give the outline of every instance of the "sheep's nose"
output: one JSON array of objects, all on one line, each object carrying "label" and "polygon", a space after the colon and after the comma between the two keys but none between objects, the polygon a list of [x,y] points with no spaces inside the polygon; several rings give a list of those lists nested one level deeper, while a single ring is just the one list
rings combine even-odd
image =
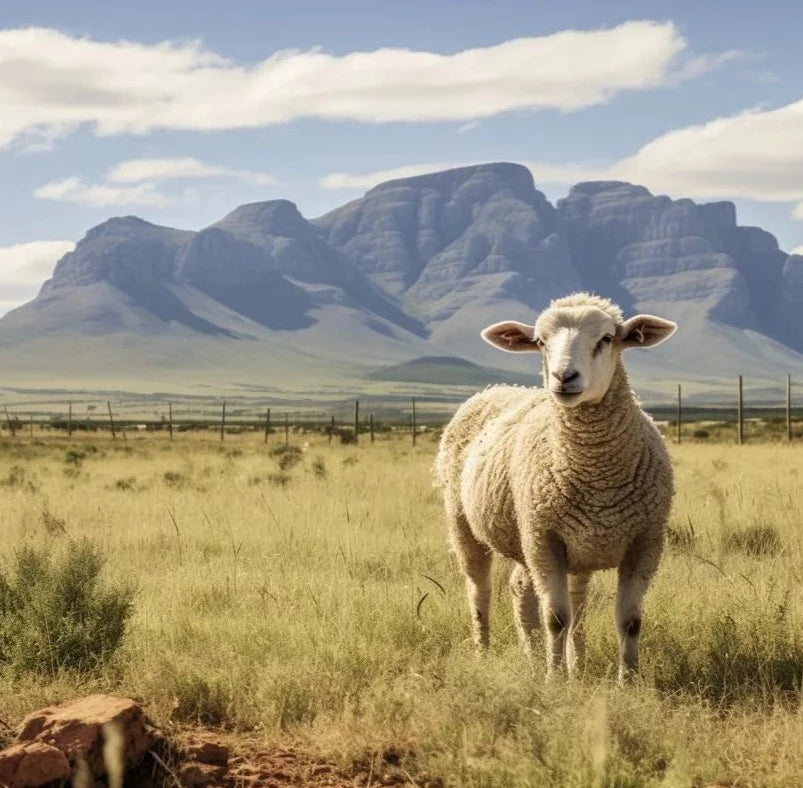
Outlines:
[{"label": "sheep's nose", "polygon": [[552,371],[552,375],[563,384],[566,384],[571,382],[578,378],[580,374],[578,370],[572,368],[568,368],[563,370]]}]

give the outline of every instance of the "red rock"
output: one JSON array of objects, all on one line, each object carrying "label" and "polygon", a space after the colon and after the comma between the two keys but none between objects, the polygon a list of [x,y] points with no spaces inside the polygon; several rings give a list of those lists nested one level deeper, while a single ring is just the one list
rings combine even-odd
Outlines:
[{"label": "red rock", "polygon": [[16,744],[0,753],[0,786],[7,788],[34,788],[56,781],[68,779],[70,775],[70,766],[66,757],[59,749],[40,742],[30,742],[23,744]]},{"label": "red rock", "polygon": [[99,777],[106,773],[103,751],[106,740],[114,741],[114,727],[119,734],[119,741],[126,768],[137,764],[155,741],[155,734],[148,722],[141,706],[131,699],[104,695],[94,695],[38,711],[26,717],[16,739],[17,743],[40,741],[55,747],[66,755],[69,761],[73,762],[80,756],[86,760],[94,776]]},{"label": "red rock", "polygon": [[228,765],[229,751],[227,747],[215,741],[201,738],[193,738],[181,745],[181,754],[184,758],[196,761],[205,764],[224,767]]},{"label": "red rock", "polygon": [[226,769],[222,767],[194,761],[190,761],[180,766],[178,770],[178,777],[182,786],[197,788],[205,788],[212,786],[219,785],[226,775]]}]

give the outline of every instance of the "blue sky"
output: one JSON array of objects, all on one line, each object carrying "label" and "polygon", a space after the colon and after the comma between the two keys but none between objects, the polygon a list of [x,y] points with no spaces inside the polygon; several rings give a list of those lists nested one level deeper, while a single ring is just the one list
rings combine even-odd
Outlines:
[{"label": "blue sky", "polygon": [[578,180],[613,177],[644,183],[656,193],[736,201],[740,223],[760,225],[774,233],[787,251],[803,245],[803,61],[800,44],[803,4],[790,0],[765,6],[736,0],[672,3],[437,0],[396,2],[262,2],[258,0],[141,2],[5,2],[0,13],[0,174],[4,219],[0,226],[0,313],[31,297],[58,257],[90,227],[113,215],[136,214],[151,221],[189,229],[204,227],[245,201],[287,197],[309,218],[355,197],[383,178],[472,162],[506,160],[529,164],[539,187],[554,201]]}]

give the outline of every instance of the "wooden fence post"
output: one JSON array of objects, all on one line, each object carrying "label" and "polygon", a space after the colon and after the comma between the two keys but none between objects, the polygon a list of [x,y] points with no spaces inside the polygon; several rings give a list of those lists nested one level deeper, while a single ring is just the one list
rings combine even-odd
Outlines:
[{"label": "wooden fence post", "polygon": [[289,417],[286,411],[284,415],[285,439],[285,446],[289,445]]},{"label": "wooden fence post", "polygon": [[682,413],[682,399],[681,384],[678,384],[677,389],[677,430],[676,441],[679,446],[681,443],[681,435]]},{"label": "wooden fence post", "polygon": [[72,402],[70,401],[68,405],[68,437],[72,437]]},{"label": "wooden fence post", "polygon": [[374,416],[372,412],[369,418],[370,440],[373,445],[375,440],[374,423]]},{"label": "wooden fence post", "polygon": [[412,398],[412,443],[414,447],[416,444],[417,433],[416,414],[416,402],[415,398]]},{"label": "wooden fence post", "polygon": [[220,435],[220,440],[222,441],[224,440],[225,432],[226,407],[226,402],[227,401],[223,400],[221,416]]},{"label": "wooden fence post", "polygon": [[355,442],[359,442],[359,399],[355,400],[354,421],[354,436]]},{"label": "wooden fence post", "polygon": [[786,419],[787,441],[792,441],[792,430],[791,407],[791,374],[787,374],[786,399]]},{"label": "wooden fence post", "polygon": [[7,425],[10,433],[13,438],[16,434],[14,425],[13,425],[11,420],[6,406],[4,406],[4,409],[7,421]]},{"label": "wooden fence post", "polygon": [[110,401],[107,401],[107,405],[110,425],[110,429],[113,439],[116,439],[116,433],[115,429]]},{"label": "wooden fence post", "polygon": [[743,430],[743,376],[739,374],[738,383],[738,442],[740,446],[743,442],[744,435]]},{"label": "wooden fence post", "polygon": [[266,411],[265,428],[264,438],[264,442],[267,444],[269,438],[270,426],[270,419],[271,409],[267,407]]},{"label": "wooden fence post", "polygon": [[335,416],[332,414],[330,422],[328,440],[329,445],[331,445],[334,432],[335,432]]},{"label": "wooden fence post", "polygon": [[34,427],[33,414],[31,413],[29,414],[30,424],[30,436],[33,437]]},{"label": "wooden fence post", "polygon": [[169,432],[170,440],[172,441],[174,436],[173,435],[173,423],[172,406],[172,402],[169,402],[169,418],[168,422],[169,426]]}]

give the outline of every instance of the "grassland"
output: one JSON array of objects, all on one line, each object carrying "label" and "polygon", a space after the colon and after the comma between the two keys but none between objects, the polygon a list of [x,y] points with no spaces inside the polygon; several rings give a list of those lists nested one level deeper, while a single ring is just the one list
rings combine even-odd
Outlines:
[{"label": "grassland", "polygon": [[530,663],[519,652],[509,607],[504,566],[497,566],[490,654],[479,658],[470,647],[463,584],[445,544],[439,497],[429,478],[435,436],[423,435],[415,448],[398,436],[382,435],[375,445],[327,445],[325,437],[292,435],[299,452],[276,453],[278,438],[266,447],[257,435],[201,436],[183,433],[172,444],[164,434],[113,441],[105,437],[0,440],[0,563],[7,571],[24,546],[63,553],[85,538],[106,556],[105,582],[135,588],[133,613],[122,648],[97,671],[82,674],[52,663],[39,673],[0,666],[0,717],[12,725],[37,706],[92,691],[109,690],[141,697],[156,720],[166,726],[198,723],[251,733],[272,741],[300,743],[345,765],[368,762],[377,776],[391,761],[419,786],[438,775],[447,785],[632,786],[795,786],[803,783],[803,445],[694,444],[673,447],[678,487],[665,560],[647,600],[642,645],[643,679],[625,692],[614,687],[616,649],[612,621],[614,575],[595,576],[588,615],[588,652],[583,677],[544,685],[542,662]]}]

